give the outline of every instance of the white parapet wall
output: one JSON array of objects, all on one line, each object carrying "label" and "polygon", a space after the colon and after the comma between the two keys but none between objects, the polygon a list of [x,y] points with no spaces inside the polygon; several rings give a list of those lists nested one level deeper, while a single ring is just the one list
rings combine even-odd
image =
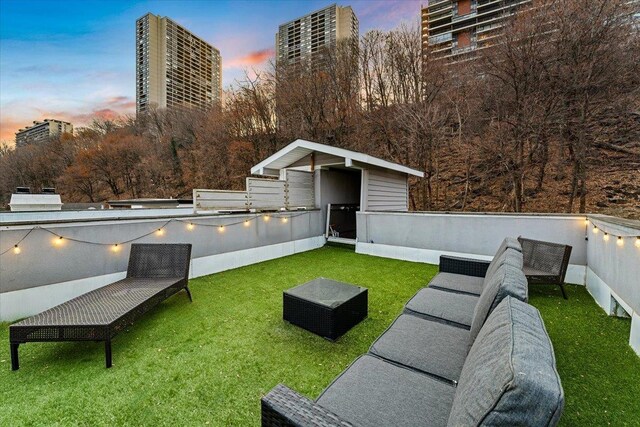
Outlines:
[{"label": "white parapet wall", "polygon": [[640,356],[640,242],[638,238],[640,234],[640,222],[595,215],[589,217],[590,222],[587,252],[587,267],[586,286],[598,305],[610,315],[631,317],[630,345]]},{"label": "white parapet wall", "polygon": [[[142,243],[189,243],[193,244],[190,277],[197,277],[322,247],[324,243],[322,214],[319,209],[301,212],[287,212],[267,214],[158,216],[142,218],[131,218],[44,222],[0,223],[0,287],[0,321],[11,321],[38,313],[70,299],[125,277],[130,243],[120,243],[117,247],[112,244],[148,234],[135,242]],[[19,253],[14,253],[14,245],[19,241]]]},{"label": "white parapet wall", "polygon": [[[640,235],[640,222],[596,215],[516,214],[485,214],[402,212],[360,212],[357,216],[357,237],[356,252],[365,254],[434,264],[438,264],[440,255],[448,255],[490,259],[504,237],[508,236],[529,238],[571,245],[572,251],[569,266],[565,280],[569,283],[585,285],[598,304],[610,315],[629,316],[632,320],[629,344],[640,356],[640,245],[636,241],[636,236]],[[593,234],[594,224],[599,232]],[[625,236],[620,242],[616,236]]]}]

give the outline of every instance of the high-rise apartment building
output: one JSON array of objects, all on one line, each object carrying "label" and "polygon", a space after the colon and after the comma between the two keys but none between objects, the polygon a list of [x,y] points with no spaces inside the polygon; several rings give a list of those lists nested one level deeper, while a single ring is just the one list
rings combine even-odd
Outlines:
[{"label": "high-rise apartment building", "polygon": [[431,55],[440,58],[458,59],[458,57],[491,46],[499,35],[506,18],[514,14],[518,8],[533,0],[430,0],[427,5],[422,7],[421,14],[421,30],[423,51],[429,50]]},{"label": "high-rise apartment building", "polygon": [[276,61],[280,64],[296,64],[303,60],[314,60],[322,56],[324,49],[336,45],[338,41],[351,39],[357,42],[359,35],[359,22],[350,6],[339,6],[334,4],[325,8],[316,11],[281,25],[276,36]]},{"label": "high-rise apartment building", "polygon": [[193,34],[167,17],[161,17],[148,13],[136,21],[136,87],[137,113],[141,113],[153,106],[161,108],[192,107],[206,109],[220,103],[222,94],[222,81],[221,58],[219,50]]},{"label": "high-rise apartment building", "polygon": [[71,123],[53,119],[46,119],[43,121],[33,121],[33,125],[20,129],[15,135],[15,141],[16,147],[22,147],[31,144],[35,144],[48,142],[53,138],[57,138],[66,133],[73,134],[73,126]]}]

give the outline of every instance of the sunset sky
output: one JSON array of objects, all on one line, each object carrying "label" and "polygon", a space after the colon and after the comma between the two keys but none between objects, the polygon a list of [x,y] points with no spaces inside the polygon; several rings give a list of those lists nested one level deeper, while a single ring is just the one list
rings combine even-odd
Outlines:
[{"label": "sunset sky", "polygon": [[[193,1],[126,1],[114,0],[92,1],[53,1],[0,0],[0,140],[13,144],[14,132],[35,120],[55,118],[72,122],[76,127],[89,124],[94,116],[109,118],[119,115],[135,113],[135,20],[148,12],[170,18],[221,50],[223,69],[223,84],[225,88],[241,77],[245,69],[264,66],[274,53],[274,38],[279,24],[332,4],[331,0]],[[403,23],[418,25],[421,0],[352,0],[338,3],[352,6],[360,22],[360,34],[374,28],[389,30]]]}]

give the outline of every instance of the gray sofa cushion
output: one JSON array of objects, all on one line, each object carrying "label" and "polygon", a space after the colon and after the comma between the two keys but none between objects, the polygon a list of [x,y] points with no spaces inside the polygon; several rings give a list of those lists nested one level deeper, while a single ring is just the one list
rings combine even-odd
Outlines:
[{"label": "gray sofa cushion", "polygon": [[521,268],[516,267],[505,261],[496,271],[492,276],[484,288],[482,293],[475,307],[472,319],[471,329],[471,342],[475,341],[476,337],[490,314],[505,297],[510,296],[526,302],[528,299],[528,287],[526,278]]},{"label": "gray sofa cushion", "polygon": [[[520,269],[524,268],[523,267],[523,256],[520,250],[509,247],[508,246],[500,255],[496,255],[491,262],[487,270],[482,287],[484,288],[491,279],[497,270],[502,264],[507,263]],[[517,240],[514,241],[518,244]]]},{"label": "gray sofa cushion", "polygon": [[458,274],[444,272],[440,272],[429,282],[428,287],[467,293],[480,296],[484,281],[482,277],[469,276]]},{"label": "gray sofa cushion", "polygon": [[523,267],[523,258],[520,245],[517,239],[511,238],[506,238],[489,265],[485,277],[481,278],[450,273],[438,273],[429,284],[429,287],[452,291],[468,293],[474,295],[480,295],[485,286],[491,279],[497,270],[502,264],[507,263],[522,269]]},{"label": "gray sofa cushion", "polygon": [[564,394],[556,368],[553,349],[539,312],[534,307],[508,296],[493,312],[480,332],[470,351],[462,371],[448,425],[453,426],[482,425],[553,426],[558,422],[564,405]]},{"label": "gray sofa cushion", "polygon": [[317,399],[317,403],[347,421],[360,426],[384,427],[395,426],[446,426],[455,392],[455,386],[421,373],[391,363],[370,355],[364,355],[359,358],[332,383]]},{"label": "gray sofa cushion", "polygon": [[388,360],[452,381],[458,380],[469,349],[469,342],[470,332],[467,330],[437,322],[430,321],[413,315],[403,314],[398,317],[386,331],[372,345],[370,349],[371,353]]},{"label": "gray sofa cushion", "polygon": [[479,299],[479,296],[457,293],[436,289],[427,288],[422,289],[407,303],[405,308],[409,313],[413,312],[437,320],[457,325],[469,329],[472,323],[475,306]]}]

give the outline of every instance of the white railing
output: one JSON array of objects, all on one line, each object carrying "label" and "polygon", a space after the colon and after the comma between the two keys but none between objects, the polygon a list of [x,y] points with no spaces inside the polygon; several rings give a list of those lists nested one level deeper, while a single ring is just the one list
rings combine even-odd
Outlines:
[{"label": "white railing", "polygon": [[284,180],[247,177],[246,182],[246,191],[233,191],[202,189],[193,189],[194,207],[194,213],[201,213],[227,211],[259,211],[282,210],[315,209],[314,174],[309,172],[290,170],[286,170]]},{"label": "white railing", "polygon": [[287,209],[309,208],[315,208],[314,174],[310,172],[290,170],[286,170],[286,205]]},{"label": "white railing", "polygon": [[193,197],[194,209],[196,212],[205,210],[228,211],[239,211],[248,210],[249,208],[247,193],[243,191],[207,190],[209,189],[193,189]]}]

